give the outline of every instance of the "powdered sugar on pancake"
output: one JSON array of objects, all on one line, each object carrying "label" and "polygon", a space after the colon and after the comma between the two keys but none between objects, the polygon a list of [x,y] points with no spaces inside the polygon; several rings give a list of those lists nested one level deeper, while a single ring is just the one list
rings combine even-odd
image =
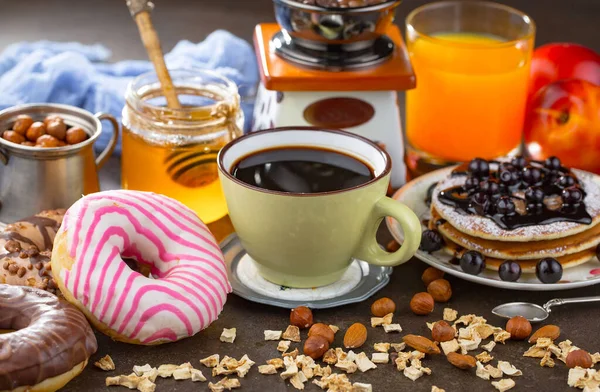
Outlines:
[{"label": "powdered sugar on pancake", "polygon": [[509,241],[522,242],[536,240],[546,240],[563,237],[587,230],[600,222],[600,177],[580,170],[573,170],[586,193],[585,202],[587,211],[593,219],[592,223],[588,225],[571,222],[557,222],[549,224],[523,227],[512,230],[507,230],[502,228],[489,218],[472,214],[466,214],[450,206],[441,203],[438,198],[439,192],[450,187],[463,185],[467,177],[463,176],[448,177],[440,182],[433,193],[432,204],[442,217],[458,230],[464,233],[477,237],[502,241]]}]

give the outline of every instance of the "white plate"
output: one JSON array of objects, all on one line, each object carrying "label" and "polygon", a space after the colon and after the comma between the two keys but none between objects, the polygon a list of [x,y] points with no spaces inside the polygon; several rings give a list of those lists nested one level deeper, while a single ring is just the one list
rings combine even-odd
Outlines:
[{"label": "white plate", "polygon": [[[418,250],[415,256],[424,262],[457,277],[476,283],[500,288],[518,290],[543,291],[564,290],[589,286],[600,283],[600,262],[596,258],[586,263],[565,270],[561,282],[552,284],[546,284],[540,283],[535,274],[523,274],[518,282],[508,282],[500,280],[497,271],[486,270],[477,276],[465,273],[459,266],[450,263],[451,256],[442,251],[429,253]],[[415,212],[422,222],[430,218],[429,208],[425,202],[427,190],[432,184],[441,180],[447,176],[453,168],[446,168],[427,174],[408,183],[394,194],[393,198],[405,204]],[[389,217],[385,219],[388,227],[393,236],[400,244],[403,240],[403,234],[399,225],[396,221]]]}]

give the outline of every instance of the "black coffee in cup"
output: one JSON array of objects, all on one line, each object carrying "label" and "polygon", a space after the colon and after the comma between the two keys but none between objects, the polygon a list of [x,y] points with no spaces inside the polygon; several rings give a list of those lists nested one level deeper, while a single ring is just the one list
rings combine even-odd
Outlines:
[{"label": "black coffee in cup", "polygon": [[231,169],[231,173],[234,177],[247,184],[268,190],[289,193],[319,193],[337,191],[352,188],[365,183],[375,178],[372,168],[358,159],[337,151],[322,148],[302,147],[283,147],[259,151],[238,160]]}]

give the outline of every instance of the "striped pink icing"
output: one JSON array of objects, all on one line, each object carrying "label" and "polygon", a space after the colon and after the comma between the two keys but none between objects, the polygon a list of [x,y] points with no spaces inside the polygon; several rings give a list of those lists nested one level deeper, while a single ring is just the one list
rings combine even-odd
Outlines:
[{"label": "striped pink icing", "polygon": [[[152,193],[120,190],[96,193],[81,199],[68,210],[61,227],[67,237],[67,248],[74,261],[71,270],[61,269],[61,277],[67,289],[100,321],[126,337],[148,343],[172,341],[195,334],[212,323],[223,309],[227,294],[231,291],[222,254],[214,238],[204,223],[190,210],[175,200]],[[147,278],[127,267],[122,256],[135,259],[150,266],[154,278]]]}]

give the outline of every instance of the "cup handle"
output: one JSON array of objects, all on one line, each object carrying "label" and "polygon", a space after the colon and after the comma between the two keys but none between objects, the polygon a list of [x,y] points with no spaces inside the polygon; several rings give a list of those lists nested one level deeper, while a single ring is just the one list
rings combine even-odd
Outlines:
[{"label": "cup handle", "polygon": [[[357,253],[355,257],[371,264],[383,266],[397,266],[409,260],[415,253],[420,245],[421,235],[421,225],[419,220],[415,213],[405,205],[388,197],[382,197],[375,205]],[[402,228],[404,235],[404,240],[399,250],[391,253],[383,251],[376,240],[376,234],[382,219],[387,216],[391,216],[399,222]]]},{"label": "cup handle", "polygon": [[108,143],[106,147],[99,155],[96,159],[96,165],[98,170],[102,168],[106,161],[112,154],[116,146],[118,139],[120,126],[116,119],[112,115],[105,113],[99,112],[94,115],[99,121],[108,120],[112,124],[113,130],[112,136]]}]

